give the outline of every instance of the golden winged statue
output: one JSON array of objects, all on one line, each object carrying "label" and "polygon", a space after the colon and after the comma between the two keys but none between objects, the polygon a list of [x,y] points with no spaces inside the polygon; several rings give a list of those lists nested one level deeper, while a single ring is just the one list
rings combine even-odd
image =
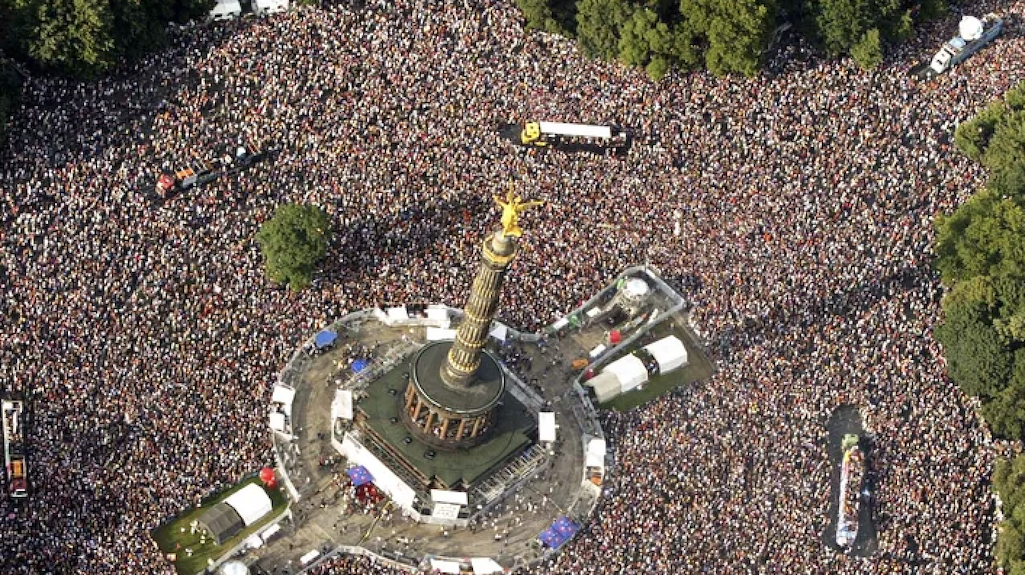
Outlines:
[{"label": "golden winged statue", "polygon": [[532,207],[543,205],[544,201],[523,201],[521,196],[514,194],[512,185],[511,185],[504,200],[498,196],[494,196],[494,200],[502,209],[501,221],[504,235],[518,238],[522,236],[523,231],[518,225],[518,220],[521,213]]}]

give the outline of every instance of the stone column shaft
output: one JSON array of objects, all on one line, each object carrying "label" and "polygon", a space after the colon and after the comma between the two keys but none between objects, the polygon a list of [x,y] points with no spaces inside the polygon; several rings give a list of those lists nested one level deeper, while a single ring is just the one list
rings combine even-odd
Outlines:
[{"label": "stone column shaft", "polygon": [[480,356],[489,334],[491,324],[498,308],[502,286],[508,266],[515,255],[516,247],[514,239],[506,237],[500,232],[496,232],[486,240],[482,249],[482,261],[472,286],[468,300],[464,309],[464,317],[457,331],[455,340],[441,371],[442,380],[451,387],[466,387],[472,384],[474,376],[480,365]]}]

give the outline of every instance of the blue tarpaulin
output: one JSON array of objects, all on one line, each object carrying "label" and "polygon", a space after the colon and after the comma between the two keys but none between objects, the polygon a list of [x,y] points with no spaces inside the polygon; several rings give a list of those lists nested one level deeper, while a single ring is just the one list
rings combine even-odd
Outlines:
[{"label": "blue tarpaulin", "polygon": [[551,526],[540,534],[539,538],[544,544],[553,549],[558,549],[573,537],[579,530],[579,526],[573,521],[565,516],[560,516]]},{"label": "blue tarpaulin", "polygon": [[352,364],[352,371],[358,373],[365,369],[368,365],[368,361],[364,359],[356,359]]},{"label": "blue tarpaulin", "polygon": [[325,330],[318,333],[315,338],[315,344],[318,348],[322,348],[331,345],[335,342],[337,338],[337,334],[331,331]]},{"label": "blue tarpaulin", "polygon": [[357,466],[346,470],[355,487],[373,482],[373,478],[369,471],[363,466]]}]

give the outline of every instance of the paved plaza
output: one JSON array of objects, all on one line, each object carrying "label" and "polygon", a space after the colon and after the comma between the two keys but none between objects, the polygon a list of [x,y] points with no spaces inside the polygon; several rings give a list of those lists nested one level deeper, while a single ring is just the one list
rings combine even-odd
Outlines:
[{"label": "paved plaza", "polygon": [[[298,352],[283,372],[281,380],[291,379],[296,393],[291,405],[291,438],[274,435],[287,478],[299,499],[292,507],[292,518],[283,522],[283,535],[246,557],[266,571],[294,572],[302,567],[299,558],[316,549],[323,555],[335,552],[373,553],[381,558],[416,569],[428,565],[430,558],[490,557],[506,568],[530,564],[546,553],[537,536],[562,514],[586,522],[600,494],[600,486],[592,481],[585,464],[585,445],[589,438],[604,438],[591,397],[576,383],[582,372],[581,363],[599,365],[594,350],[609,343],[609,325],[596,320],[543,337],[509,331],[507,342],[491,339],[491,351],[504,359],[510,374],[508,391],[529,411],[554,411],[558,437],[541,466],[489,508],[474,516],[468,527],[443,526],[419,523],[399,511],[390,501],[368,506],[349,496],[352,490],[345,470],[352,465],[340,455],[338,443],[352,423],[333,418],[332,407],[336,389],[352,389],[355,404],[367,399],[367,387],[404,369],[412,356],[428,342],[428,328],[423,325],[391,326],[370,311],[348,315],[330,326],[338,336],[332,346],[316,353]],[[657,324],[678,330],[689,322],[685,313],[665,313]],[[615,290],[611,287],[576,311],[597,307],[609,301]],[[648,325],[638,330],[636,343],[645,343],[655,335]],[[671,299],[657,299],[653,302],[657,310],[672,308]],[[353,362],[369,358],[369,366],[360,372],[353,369]],[[692,334],[686,344],[692,354],[701,352]],[[617,351],[629,349],[626,341]]]}]

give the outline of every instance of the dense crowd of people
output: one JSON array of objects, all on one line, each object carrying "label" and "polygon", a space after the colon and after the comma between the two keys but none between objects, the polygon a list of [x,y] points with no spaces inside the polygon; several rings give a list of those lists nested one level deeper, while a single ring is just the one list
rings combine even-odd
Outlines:
[{"label": "dense crowd of people", "polygon": [[[148,530],[213,490],[271,463],[266,417],[271,385],[291,350],[313,331],[346,312],[382,303],[430,301],[460,306],[475,268],[480,237],[498,221],[491,198],[509,185],[547,205],[524,216],[523,248],[504,292],[500,316],[522,329],[537,329],[575,307],[627,266],[648,261],[693,303],[693,316],[719,366],[712,379],[627,413],[605,416],[616,462],[595,517],[565,550],[536,569],[543,573],[980,573],[990,568],[994,517],[987,481],[996,451],[971,403],[946,379],[933,331],[941,290],[929,266],[933,215],[950,211],[982,183],[985,175],[952,147],[953,127],[1025,77],[1025,49],[1015,21],[1002,39],[951,73],[928,82],[911,78],[906,69],[948,36],[951,19],[925,30],[878,71],[862,73],[849,62],[819,61],[797,43],[779,51],[761,76],[749,80],[692,73],[654,84],[637,71],[584,59],[567,40],[524,32],[518,11],[508,1],[394,0],[359,9],[297,10],[282,16],[177,32],[171,48],[95,83],[31,77],[0,163],[0,311],[0,390],[26,395],[31,408],[29,468],[33,495],[23,503],[0,497],[0,570],[4,573],[168,573],[172,570],[148,537]],[[843,403],[862,407],[871,431],[879,551],[869,559],[846,556],[824,545],[831,473],[824,444],[826,418]],[[253,234],[283,201],[322,205],[336,228],[330,255],[312,288],[293,294],[267,281]],[[499,125],[531,119],[611,123],[631,129],[634,143],[625,157],[524,151],[499,137]],[[158,173],[223,154],[239,145],[275,150],[266,160],[165,201],[152,192]],[[324,573],[375,573],[369,559],[345,557],[319,568]],[[970,7],[975,12],[1023,13],[1018,3]]]}]

